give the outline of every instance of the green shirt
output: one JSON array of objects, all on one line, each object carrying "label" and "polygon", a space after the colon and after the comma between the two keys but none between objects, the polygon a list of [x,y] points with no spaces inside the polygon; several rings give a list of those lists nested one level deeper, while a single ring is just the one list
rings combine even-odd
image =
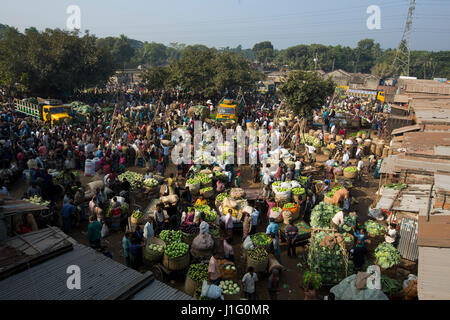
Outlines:
[{"label": "green shirt", "polygon": [[95,222],[90,223],[88,227],[88,239],[90,243],[97,242],[100,240],[101,240],[101,231],[102,227],[99,221],[95,221]]}]

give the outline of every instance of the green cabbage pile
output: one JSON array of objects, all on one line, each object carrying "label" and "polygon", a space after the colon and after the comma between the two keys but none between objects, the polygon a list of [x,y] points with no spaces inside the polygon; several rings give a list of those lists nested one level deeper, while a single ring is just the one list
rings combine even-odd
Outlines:
[{"label": "green cabbage pile", "polygon": [[296,187],[292,189],[292,194],[295,195],[301,195],[305,194],[305,189],[300,187]]},{"label": "green cabbage pile", "polygon": [[356,225],[356,217],[348,214],[344,216],[344,224],[338,226],[338,231],[341,233],[347,233],[351,231],[353,226],[354,228]]},{"label": "green cabbage pile", "polygon": [[320,246],[320,244],[326,235],[334,236],[334,232],[328,232],[322,231],[315,234],[315,236],[310,238],[310,246],[308,254],[308,264],[311,271],[321,275],[323,284],[329,285],[338,283],[346,277],[346,266],[344,254],[340,245],[335,245],[332,249]]},{"label": "green cabbage pile", "polygon": [[338,206],[328,205],[323,202],[320,202],[319,204],[315,206],[311,212],[311,224],[310,222],[311,227],[316,228],[326,228],[330,227],[331,220],[334,216],[335,214],[341,210]]},{"label": "green cabbage pile", "polygon": [[221,202],[226,198],[230,195],[229,194],[225,192],[223,193],[221,193],[217,195],[216,199],[220,202]]},{"label": "green cabbage pile", "polygon": [[381,244],[375,249],[375,256],[377,260],[377,264],[381,267],[385,269],[387,269],[399,264],[400,263],[401,255],[399,251],[391,244],[385,242]]},{"label": "green cabbage pile", "polygon": [[368,234],[374,235],[375,236],[379,236],[384,234],[385,229],[383,225],[372,220],[368,220],[365,224],[365,228]]},{"label": "green cabbage pile", "polygon": [[344,170],[344,172],[348,172],[350,173],[357,172],[357,168],[352,166],[348,167],[347,166]]}]

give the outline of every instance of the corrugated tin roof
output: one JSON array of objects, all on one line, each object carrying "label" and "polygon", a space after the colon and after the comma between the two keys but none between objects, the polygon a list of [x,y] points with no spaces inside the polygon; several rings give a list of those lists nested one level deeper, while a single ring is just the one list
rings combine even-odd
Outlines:
[{"label": "corrugated tin roof", "polygon": [[173,288],[157,280],[155,280],[145,288],[138,292],[131,300],[194,300],[194,298],[188,295],[183,292]]},{"label": "corrugated tin roof", "polygon": [[440,159],[428,158],[413,156],[407,156],[399,154],[400,155],[393,155],[386,157],[383,161],[380,169],[380,173],[390,173],[388,174],[398,173],[404,170],[415,170],[429,173],[446,172],[450,172],[450,160]]},{"label": "corrugated tin roof", "polygon": [[450,249],[446,248],[419,247],[418,279],[418,296],[420,300],[450,300]]},{"label": "corrugated tin roof", "polygon": [[391,135],[395,135],[400,134],[407,132],[414,131],[418,131],[423,129],[423,126],[417,125],[413,125],[411,126],[407,126],[400,128],[392,130]]},{"label": "corrugated tin roof", "polygon": [[450,175],[442,174],[438,173],[440,174],[435,174],[434,177],[435,188],[438,192],[441,191],[446,192],[450,192]]},{"label": "corrugated tin roof", "polygon": [[[103,255],[88,247],[75,243],[73,251],[63,254],[18,274],[12,276],[0,282],[0,300],[101,300],[106,299],[114,292],[120,289],[128,283],[140,277],[141,273],[127,267]],[[71,265],[76,265],[80,267],[81,273],[81,290],[69,290],[66,284],[69,274],[66,273],[67,267]]]}]

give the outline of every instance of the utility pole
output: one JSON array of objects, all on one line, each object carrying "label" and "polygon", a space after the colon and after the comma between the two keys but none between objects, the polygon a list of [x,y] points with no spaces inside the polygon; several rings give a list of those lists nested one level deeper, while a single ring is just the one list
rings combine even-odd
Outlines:
[{"label": "utility pole", "polygon": [[411,46],[412,26],[413,20],[416,4],[416,0],[410,0],[410,4],[403,34],[402,38],[398,47],[394,61],[392,65],[392,70],[394,73],[398,73],[398,75],[404,75],[409,76],[410,68],[410,54]]}]

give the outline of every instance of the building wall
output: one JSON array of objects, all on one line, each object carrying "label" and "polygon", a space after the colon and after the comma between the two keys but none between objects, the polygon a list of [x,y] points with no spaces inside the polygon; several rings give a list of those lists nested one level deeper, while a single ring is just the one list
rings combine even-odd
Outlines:
[{"label": "building wall", "polygon": [[419,300],[450,300],[450,248],[425,247],[421,246],[419,248],[418,271],[418,294]]}]

